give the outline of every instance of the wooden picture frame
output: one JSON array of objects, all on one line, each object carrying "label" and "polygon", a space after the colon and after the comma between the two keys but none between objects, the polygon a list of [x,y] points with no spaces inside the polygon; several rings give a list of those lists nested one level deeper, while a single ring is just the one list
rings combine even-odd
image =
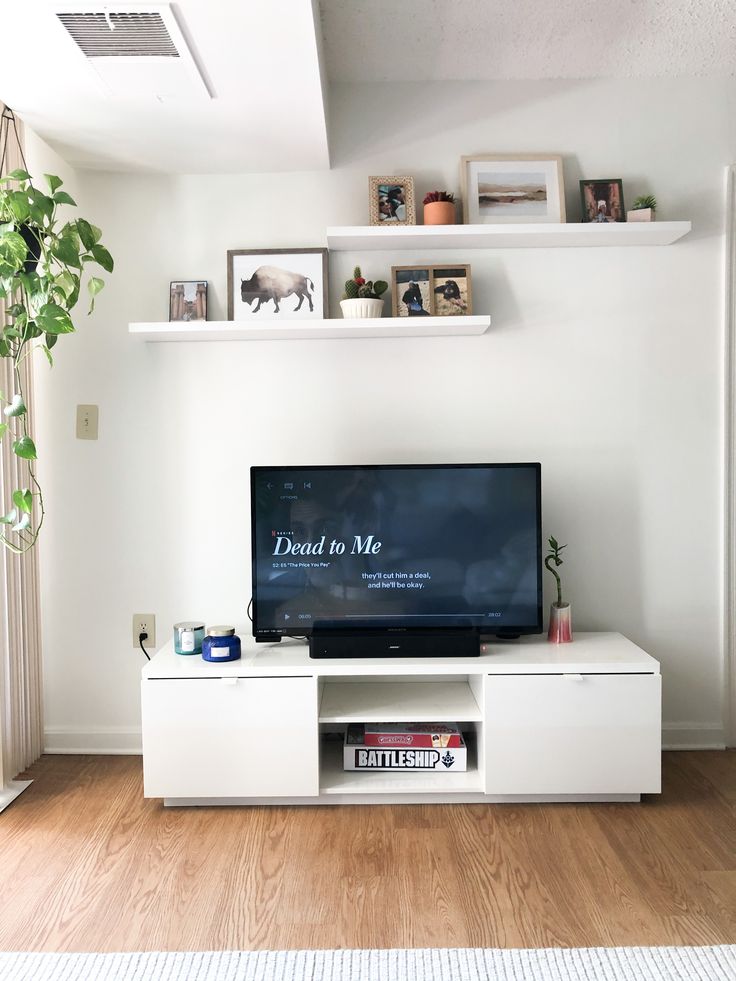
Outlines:
[{"label": "wooden picture frame", "polygon": [[582,209],[582,223],[604,223],[625,222],[627,218],[624,202],[622,179],[598,179],[596,180],[580,180],[581,205]]},{"label": "wooden picture frame", "polygon": [[251,249],[227,250],[227,261],[228,320],[254,323],[262,321],[328,319],[328,250],[324,248],[287,248],[283,249]]},{"label": "wooden picture frame", "polygon": [[431,279],[432,299],[431,308],[433,316],[472,316],[472,296],[471,267],[467,264],[457,264],[447,263],[442,265],[435,265],[431,267]]},{"label": "wooden picture frame", "polygon": [[464,223],[469,224],[524,223],[564,223],[566,219],[562,157],[554,154],[483,154],[461,157],[461,180]]},{"label": "wooden picture frame", "polygon": [[391,271],[392,316],[397,318],[422,316],[467,316],[472,314],[471,265],[456,263],[439,264],[417,264],[406,266],[392,266]]},{"label": "wooden picture frame", "polygon": [[416,213],[414,193],[414,178],[407,176],[380,176],[378,177],[369,177],[369,224],[390,227],[416,224]]}]

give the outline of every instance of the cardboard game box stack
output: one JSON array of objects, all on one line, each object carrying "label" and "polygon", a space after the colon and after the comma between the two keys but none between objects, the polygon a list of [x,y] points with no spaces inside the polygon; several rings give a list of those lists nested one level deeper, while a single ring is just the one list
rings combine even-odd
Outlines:
[{"label": "cardboard game box stack", "polygon": [[345,734],[344,749],[344,769],[367,771],[413,770],[427,772],[467,771],[467,749],[461,730],[455,723],[363,723],[349,725]]}]

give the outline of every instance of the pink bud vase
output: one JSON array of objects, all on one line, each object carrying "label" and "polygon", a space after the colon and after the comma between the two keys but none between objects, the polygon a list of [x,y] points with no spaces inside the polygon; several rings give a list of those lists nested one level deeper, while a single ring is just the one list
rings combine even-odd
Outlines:
[{"label": "pink bud vase", "polygon": [[571,603],[563,603],[561,606],[556,603],[552,603],[550,609],[548,636],[548,641],[552,643],[567,643],[572,642],[573,638],[572,630],[571,607]]}]

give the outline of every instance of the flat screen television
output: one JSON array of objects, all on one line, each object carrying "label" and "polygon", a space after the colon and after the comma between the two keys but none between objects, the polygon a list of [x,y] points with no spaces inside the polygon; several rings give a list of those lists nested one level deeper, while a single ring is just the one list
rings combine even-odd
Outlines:
[{"label": "flat screen television", "polygon": [[[377,644],[376,654],[428,653],[428,646],[439,653],[450,652],[443,640],[456,636],[467,637],[478,652],[480,635],[514,636],[542,631],[541,532],[541,469],[538,463],[486,464],[251,467],[253,598],[253,633],[256,641],[276,642],[286,635],[310,637],[312,656],[371,655],[370,641],[395,641]],[[333,639],[335,645],[317,651],[314,637]],[[399,646],[397,636],[420,641],[417,645]]]}]

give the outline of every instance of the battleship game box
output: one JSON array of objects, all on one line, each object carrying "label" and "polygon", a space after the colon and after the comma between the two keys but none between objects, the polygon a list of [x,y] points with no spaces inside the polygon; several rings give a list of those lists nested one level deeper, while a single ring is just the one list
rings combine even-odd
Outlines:
[{"label": "battleship game box", "polygon": [[366,771],[413,770],[427,772],[467,771],[467,749],[462,733],[457,725],[446,723],[366,723],[349,725],[345,734],[344,749],[344,769]]}]

